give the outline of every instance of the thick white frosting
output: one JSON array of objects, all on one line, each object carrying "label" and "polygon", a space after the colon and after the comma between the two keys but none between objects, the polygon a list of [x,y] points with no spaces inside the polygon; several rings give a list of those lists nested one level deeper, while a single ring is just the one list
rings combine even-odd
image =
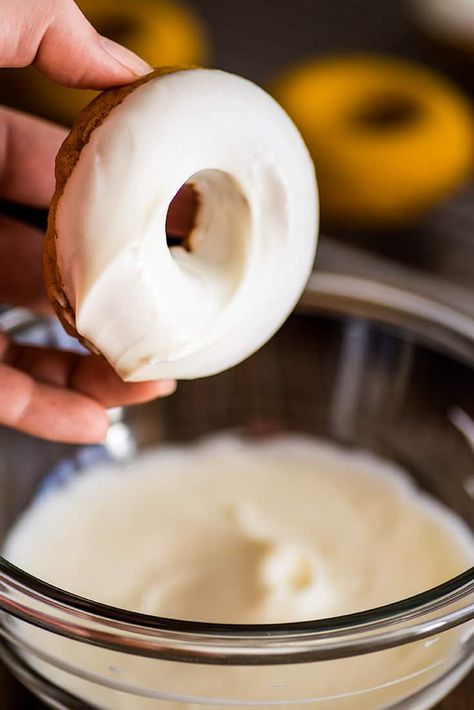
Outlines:
[{"label": "thick white frosting", "polygon": [[[278,328],[294,306],[311,271],[316,243],[318,214],[316,186],[312,161],[294,124],[271,97],[248,80],[216,70],[182,70],[152,80],[133,91],[91,135],[65,187],[57,209],[57,250],[65,291],[75,311],[77,331],[95,345],[124,379],[132,381],[167,377],[192,378],[212,374],[236,364],[260,347]],[[168,207],[181,186],[188,182],[196,186],[200,206],[192,236],[193,251],[167,246],[165,228]]]},{"label": "thick white frosting", "polygon": [[[350,452],[300,436],[287,436],[263,443],[248,444],[227,436],[186,448],[167,448],[145,454],[123,470],[113,465],[96,467],[66,485],[43,495],[19,520],[6,541],[4,555],[20,567],[53,584],[107,604],[151,614],[211,622],[259,623],[288,622],[339,615],[375,607],[424,591],[465,570],[474,563],[474,534],[447,509],[416,489],[406,474],[395,466],[367,454]],[[43,674],[100,707],[114,709],[195,708],[185,694],[249,700],[339,697],[335,705],[320,703],[324,709],[373,710],[398,700],[441,675],[450,666],[466,629],[459,629],[414,644],[366,656],[310,665],[245,668],[225,668],[153,661],[97,649],[24,626],[20,633],[28,642],[75,666],[166,698],[172,692],[183,703],[161,703],[88,684],[34,658],[30,659]],[[412,707],[428,707],[426,700]]]}]

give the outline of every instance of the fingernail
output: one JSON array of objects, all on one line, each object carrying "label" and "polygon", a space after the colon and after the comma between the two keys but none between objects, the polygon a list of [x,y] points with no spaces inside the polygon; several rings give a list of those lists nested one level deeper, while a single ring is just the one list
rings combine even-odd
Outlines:
[{"label": "fingernail", "polygon": [[152,71],[152,67],[134,53],[128,49],[108,38],[101,35],[100,42],[104,50],[126,69],[136,76],[142,76]]},{"label": "fingernail", "polygon": [[173,394],[176,390],[177,386],[177,382],[174,380],[161,380],[160,383],[160,387],[159,396],[167,396]]}]

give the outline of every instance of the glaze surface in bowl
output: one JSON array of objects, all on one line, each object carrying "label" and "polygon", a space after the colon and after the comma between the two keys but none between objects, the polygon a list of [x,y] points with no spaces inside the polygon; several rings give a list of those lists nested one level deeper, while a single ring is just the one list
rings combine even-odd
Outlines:
[{"label": "glaze surface in bowl", "polygon": [[[161,442],[189,441],[224,429],[257,434],[280,430],[302,432],[374,452],[409,469],[420,487],[451,508],[473,529],[473,455],[469,437],[472,408],[474,345],[466,329],[409,308],[385,303],[375,289],[369,299],[366,288],[349,296],[338,280],[338,288],[311,293],[303,313],[293,316],[271,343],[242,365],[212,379],[183,383],[173,399],[129,410],[112,428],[108,443],[113,452],[126,452],[131,440],[140,448]],[[343,663],[350,657],[362,665],[376,661],[377,655],[392,652],[407,653],[418,644],[425,644],[427,664],[421,683],[404,676],[384,679],[394,690],[392,708],[427,708],[446,693],[468,669],[472,660],[473,639],[468,622],[474,615],[474,570],[470,570],[434,590],[393,605],[347,617],[265,627],[219,626],[150,618],[105,607],[54,590],[3,562],[0,602],[4,611],[4,654],[19,676],[55,707],[88,707],[27,667],[23,640],[16,637],[10,614],[98,647],[94,672],[68,664],[68,658],[47,657],[42,661],[60,667],[70,679],[84,674],[108,696],[102,707],[131,708],[138,698],[148,698],[148,707],[160,707],[171,701],[191,704],[263,706],[307,704],[311,707],[345,709],[382,707],[377,682],[368,683],[363,673],[344,676]],[[40,442],[11,432],[1,431],[0,475],[4,492],[2,535],[37,493],[46,473],[65,458],[72,468],[83,466],[94,452]],[[111,651],[124,664],[125,653],[147,664],[181,665],[185,670],[179,688],[171,684],[138,688],[130,677],[119,677],[109,662]],[[433,674],[430,664],[430,643],[463,630],[456,654],[449,653]],[[319,698],[316,679],[326,663],[341,667],[341,683],[330,697]],[[308,683],[303,689],[292,684],[292,665],[306,663]],[[258,675],[261,691],[257,697],[248,694],[245,678]],[[223,681],[231,668],[241,673],[238,692]],[[205,665],[205,688],[195,681]],[[35,326],[45,336],[50,325]]]}]

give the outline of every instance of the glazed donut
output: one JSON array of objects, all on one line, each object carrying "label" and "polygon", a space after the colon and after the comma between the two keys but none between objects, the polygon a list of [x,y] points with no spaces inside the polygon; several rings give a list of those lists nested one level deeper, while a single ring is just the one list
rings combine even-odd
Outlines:
[{"label": "glazed donut", "polygon": [[[296,304],[312,267],[317,233],[317,192],[312,162],[298,130],[271,96],[247,80],[218,70],[194,69],[159,70],[130,85],[104,92],[85,109],[59,152],[56,164],[57,187],[50,210],[44,257],[47,291],[65,328],[97,352],[103,354],[124,380],[136,381],[160,378],[193,378],[217,373],[244,359],[270,338]],[[168,208],[183,185],[193,186],[198,207],[191,232],[180,246],[167,244],[166,225]]]},{"label": "glazed donut", "polygon": [[[182,0],[88,0],[78,0],[77,4],[98,32],[128,47],[152,66],[168,66],[202,64],[208,59],[208,39],[204,23]],[[26,107],[52,120],[71,125],[78,113],[98,94],[94,91],[73,89],[57,85],[46,78],[33,67],[15,73],[15,80],[31,105]]]},{"label": "glazed donut", "polygon": [[471,170],[474,150],[473,118],[470,104],[448,81],[429,70],[401,60],[371,56],[359,56],[317,60],[290,71],[276,83],[273,93],[300,128],[315,162],[320,192],[322,220],[328,225],[339,227],[391,227],[410,223],[420,217],[465,180]]}]

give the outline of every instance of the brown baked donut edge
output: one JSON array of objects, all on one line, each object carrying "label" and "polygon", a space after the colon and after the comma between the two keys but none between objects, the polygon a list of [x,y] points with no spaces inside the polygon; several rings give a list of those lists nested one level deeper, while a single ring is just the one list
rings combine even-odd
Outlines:
[{"label": "brown baked donut edge", "polygon": [[76,331],[75,312],[66,294],[57,256],[57,245],[58,235],[56,227],[56,217],[58,205],[68,180],[80,156],[81,151],[88,142],[94,130],[102,125],[111,111],[138,87],[155,78],[181,70],[198,68],[193,66],[175,66],[155,69],[148,74],[129,84],[105,90],[95,98],[82,110],[60,148],[56,157],[55,166],[56,187],[49,209],[48,222],[43,249],[43,274],[48,297],[60,321],[68,334],[76,338],[91,351],[98,353],[97,348]]}]

